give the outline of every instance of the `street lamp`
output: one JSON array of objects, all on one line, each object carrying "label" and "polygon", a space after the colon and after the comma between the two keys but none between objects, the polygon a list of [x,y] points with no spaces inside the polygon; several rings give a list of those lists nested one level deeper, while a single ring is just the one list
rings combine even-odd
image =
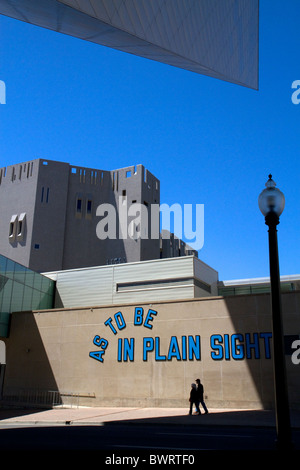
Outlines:
[{"label": "street lamp", "polygon": [[269,259],[270,267],[271,297],[273,336],[273,352],[274,374],[275,396],[277,444],[278,449],[286,449],[292,447],[291,431],[286,373],[281,308],[281,302],[280,281],[278,251],[277,228],[280,216],[284,210],[285,202],[284,194],[276,187],[276,183],[272,180],[272,175],[269,175],[269,179],[265,185],[267,187],[260,194],[258,199],[259,209],[265,217],[265,222],[269,229]]}]

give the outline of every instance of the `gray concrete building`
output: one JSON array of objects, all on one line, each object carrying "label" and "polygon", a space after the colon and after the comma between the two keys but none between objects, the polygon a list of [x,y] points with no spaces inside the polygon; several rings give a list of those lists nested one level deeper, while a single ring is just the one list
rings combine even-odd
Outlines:
[{"label": "gray concrete building", "polygon": [[160,233],[160,258],[170,258],[184,256],[188,256],[192,255],[198,258],[198,252],[185,242],[174,234],[163,228]]},{"label": "gray concrete building", "polygon": [[73,166],[67,163],[41,159],[38,159],[0,169],[0,254],[37,272],[43,272],[133,262],[194,254],[198,253],[172,234],[162,240],[160,234],[160,181],[142,165],[132,166],[110,171]]},{"label": "gray concrete building", "polygon": [[[125,221],[126,209],[134,204],[143,205],[145,209],[160,202],[160,181],[141,165],[110,171],[106,171],[72,166],[67,163],[39,159],[0,169],[0,253],[5,256],[37,272],[146,260],[160,257],[159,231],[155,237],[143,238],[139,232],[140,228],[133,217]],[[151,231],[151,211],[147,211],[148,215],[148,230]],[[122,219],[122,211],[124,215],[124,230],[120,234]],[[130,234],[126,233],[126,229],[137,232]]]}]

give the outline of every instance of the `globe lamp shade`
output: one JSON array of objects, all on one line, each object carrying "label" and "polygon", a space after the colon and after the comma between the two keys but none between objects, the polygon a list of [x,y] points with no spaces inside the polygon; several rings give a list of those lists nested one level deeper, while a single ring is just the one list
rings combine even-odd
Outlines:
[{"label": "globe lamp shade", "polygon": [[260,194],[258,200],[259,209],[265,217],[271,212],[275,212],[275,214],[279,217],[282,213],[284,209],[285,205],[285,198],[283,193],[276,187],[276,183],[272,180],[272,175],[269,175],[269,180],[265,183],[266,188]]}]

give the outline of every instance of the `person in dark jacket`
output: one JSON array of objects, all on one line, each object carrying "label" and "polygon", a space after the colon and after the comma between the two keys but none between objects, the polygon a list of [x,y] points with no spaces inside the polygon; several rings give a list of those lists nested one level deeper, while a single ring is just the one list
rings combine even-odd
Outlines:
[{"label": "person in dark jacket", "polygon": [[[196,379],[197,386],[198,404],[198,408],[200,403],[204,409],[206,415],[208,412],[208,410],[204,401],[204,388],[202,384],[201,383],[200,379]],[[200,411],[200,408],[199,409]]]},{"label": "person in dark jacket", "polygon": [[197,384],[193,383],[191,385],[190,397],[189,400],[190,404],[189,415],[191,415],[193,406],[195,404],[197,414],[201,414],[200,410],[199,405],[198,395],[196,385]]}]

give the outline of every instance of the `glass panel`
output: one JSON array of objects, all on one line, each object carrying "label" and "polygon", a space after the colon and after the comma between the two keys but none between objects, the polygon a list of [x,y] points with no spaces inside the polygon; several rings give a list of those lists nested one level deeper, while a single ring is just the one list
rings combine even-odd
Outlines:
[{"label": "glass panel", "polygon": [[25,283],[27,286],[32,287],[34,286],[34,277],[35,273],[34,272],[27,269],[25,279]]},{"label": "glass panel", "polygon": [[31,287],[25,286],[24,289],[23,301],[22,310],[27,311],[27,310],[31,310],[32,306],[32,295],[33,291]]},{"label": "glass panel", "polygon": [[250,286],[243,286],[241,287],[236,287],[235,290],[235,294],[238,295],[249,294],[251,293],[250,288]]},{"label": "glass panel", "polygon": [[41,299],[39,307],[41,309],[48,309],[52,307],[52,306],[49,301],[50,297],[46,294],[41,293]]},{"label": "glass panel", "polygon": [[[4,288],[0,288],[0,314],[2,310],[2,301],[4,292]],[[0,280],[0,285],[1,283],[1,278]]]},{"label": "glass panel", "polygon": [[281,291],[284,292],[292,291],[293,289],[291,284],[289,283],[283,283],[285,284],[281,284]]},{"label": "glass panel", "polygon": [[36,273],[34,275],[34,286],[33,284],[34,289],[39,289],[37,290],[41,291],[42,281],[42,276],[40,274]]},{"label": "glass panel", "polygon": [[14,280],[24,283],[25,281],[26,269],[24,266],[17,264],[15,264],[15,269]]},{"label": "glass panel", "polygon": [[40,307],[41,294],[39,290],[33,289],[32,302],[32,310],[38,310]]},{"label": "glass panel", "polygon": [[24,285],[18,282],[13,282],[12,298],[10,311],[13,312],[17,312],[22,310],[23,296],[24,289]]},{"label": "glass panel", "polygon": [[9,323],[10,313],[20,311],[47,309],[53,308],[53,299],[55,291],[55,282],[48,278],[32,271],[27,268],[0,255],[0,337],[7,337]]},{"label": "glass panel", "polygon": [[230,296],[235,295],[235,289],[230,287],[231,288],[226,288],[226,287],[224,288],[219,288],[219,292],[218,292],[220,296]]},{"label": "glass panel", "polygon": [[52,287],[53,281],[52,281],[46,277],[45,276],[41,276],[41,288],[42,292],[48,293],[51,289]]},{"label": "glass panel", "polygon": [[0,255],[0,272],[1,274],[5,274],[6,273],[6,269],[7,259],[4,257]]},{"label": "glass panel", "polygon": [[2,305],[1,310],[5,312],[9,312],[11,307],[11,302],[12,290],[13,282],[12,280],[8,280],[3,290],[3,294]]},{"label": "glass panel", "polygon": [[13,279],[14,277],[15,264],[12,260],[8,259],[7,260],[6,271],[6,275],[8,278]]},{"label": "glass panel", "polygon": [[10,314],[6,312],[0,312],[0,337],[8,337],[8,330]]},{"label": "glass panel", "polygon": [[255,294],[264,293],[269,293],[270,291],[270,286],[266,286],[267,285],[263,286],[252,286],[251,289],[251,293],[253,294],[257,293]]}]

